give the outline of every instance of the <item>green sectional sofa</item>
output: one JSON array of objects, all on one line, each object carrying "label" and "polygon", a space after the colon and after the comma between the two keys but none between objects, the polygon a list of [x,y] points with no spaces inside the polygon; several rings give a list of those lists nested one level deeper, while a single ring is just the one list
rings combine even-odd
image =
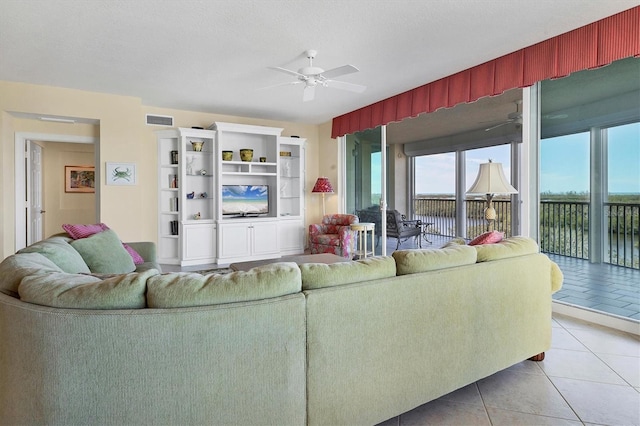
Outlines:
[{"label": "green sectional sofa", "polygon": [[3,260],[0,269],[0,424],[79,425],[83,424],[366,425],[378,423],[549,349],[551,337],[551,295],[562,285],[562,274],[530,238],[514,237],[492,245],[396,251],[394,255],[333,264],[276,263],[225,275],[202,275],[191,273],[162,274],[155,263],[153,243],[132,244],[146,262],[137,271],[115,274],[73,271],[83,268],[67,245],[74,248],[70,239],[58,235]]}]

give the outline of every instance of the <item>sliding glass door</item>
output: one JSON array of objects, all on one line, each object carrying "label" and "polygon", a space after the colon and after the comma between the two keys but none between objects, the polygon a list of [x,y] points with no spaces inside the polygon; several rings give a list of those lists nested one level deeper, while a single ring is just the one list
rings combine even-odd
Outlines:
[{"label": "sliding glass door", "polygon": [[386,161],[386,151],[384,133],[385,127],[377,128],[355,133],[345,136],[345,158],[344,162],[345,170],[345,212],[360,216],[360,222],[374,222],[376,227],[374,241],[368,244],[369,250],[373,249],[374,253],[378,255],[386,253],[385,246],[385,218],[381,211],[386,204],[387,184],[387,175],[384,165]]}]

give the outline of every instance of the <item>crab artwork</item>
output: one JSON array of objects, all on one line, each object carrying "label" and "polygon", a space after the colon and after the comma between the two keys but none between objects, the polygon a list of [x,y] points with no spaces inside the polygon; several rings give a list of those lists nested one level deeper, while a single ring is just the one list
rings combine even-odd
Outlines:
[{"label": "crab artwork", "polygon": [[121,167],[116,167],[113,171],[113,175],[112,177],[114,181],[116,181],[122,179],[128,181],[130,181],[132,174],[131,170],[128,167],[127,169],[123,171],[119,170],[120,168]]}]

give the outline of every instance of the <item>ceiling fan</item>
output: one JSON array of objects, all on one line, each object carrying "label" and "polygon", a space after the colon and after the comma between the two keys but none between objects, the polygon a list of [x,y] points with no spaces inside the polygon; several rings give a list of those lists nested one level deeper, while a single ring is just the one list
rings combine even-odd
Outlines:
[{"label": "ceiling fan", "polygon": [[508,114],[507,119],[504,121],[498,124],[485,129],[485,131],[489,131],[494,129],[508,124],[513,123],[518,124],[516,125],[522,124],[522,113],[520,110],[520,105],[522,104],[522,100],[515,101],[516,107],[516,111]]},{"label": "ceiling fan", "polygon": [[276,85],[271,87],[298,84],[304,84],[303,99],[304,102],[313,100],[315,96],[315,90],[317,86],[327,87],[359,93],[363,93],[367,86],[335,80],[333,78],[357,72],[360,70],[352,65],[345,65],[325,71],[324,69],[313,66],[313,61],[317,54],[317,50],[307,50],[305,53],[309,61],[309,65],[298,70],[294,71],[279,67],[269,67],[271,69],[285,73],[297,77],[296,81]]}]

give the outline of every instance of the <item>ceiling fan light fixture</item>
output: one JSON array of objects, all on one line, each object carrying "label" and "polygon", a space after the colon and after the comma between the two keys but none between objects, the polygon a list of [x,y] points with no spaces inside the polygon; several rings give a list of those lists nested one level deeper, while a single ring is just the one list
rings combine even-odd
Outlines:
[{"label": "ceiling fan light fixture", "polygon": [[[333,78],[360,71],[354,65],[345,65],[327,70],[313,66],[313,60],[317,54],[317,50],[307,50],[305,53],[309,61],[308,66],[300,68],[297,72],[280,67],[268,67],[271,69],[296,77],[297,81],[293,84],[301,82],[305,83],[303,94],[303,101],[307,102],[313,99],[315,90],[311,90],[318,86],[327,87],[332,87],[336,89],[349,91],[357,93],[362,93],[367,86],[335,80]],[[288,85],[288,83],[276,85],[277,86],[284,85]]]}]

